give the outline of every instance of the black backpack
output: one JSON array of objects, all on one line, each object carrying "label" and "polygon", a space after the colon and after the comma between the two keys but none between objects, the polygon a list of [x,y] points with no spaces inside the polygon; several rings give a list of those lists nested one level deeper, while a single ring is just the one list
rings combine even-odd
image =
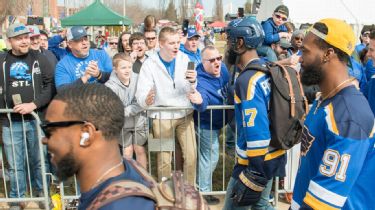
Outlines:
[{"label": "black backpack", "polygon": [[290,67],[287,67],[273,63],[267,63],[264,65],[259,65],[251,64],[246,67],[245,70],[251,70],[260,71],[270,75],[271,91],[269,113],[271,139],[270,144],[273,148],[288,150],[296,144],[300,142],[304,121],[304,120],[309,108],[307,98],[305,97],[302,85],[300,81],[300,77],[298,72]]}]

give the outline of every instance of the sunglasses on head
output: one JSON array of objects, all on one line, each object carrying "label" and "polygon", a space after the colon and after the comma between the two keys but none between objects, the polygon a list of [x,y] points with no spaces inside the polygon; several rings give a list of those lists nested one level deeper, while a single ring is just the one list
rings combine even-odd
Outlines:
[{"label": "sunglasses on head", "polygon": [[205,60],[211,62],[209,63],[213,63],[216,61],[214,60],[221,61],[222,60],[222,56],[217,56],[219,57],[209,59],[205,59]]},{"label": "sunglasses on head", "polygon": [[368,32],[366,32],[361,36],[365,37],[369,37],[370,35],[370,33]]},{"label": "sunglasses on head", "polygon": [[87,122],[85,121],[65,121],[53,122],[49,122],[45,121],[40,124],[41,128],[44,133],[46,138],[50,138],[52,134],[52,132],[56,130],[58,128],[69,127],[75,125],[81,124],[85,124]]},{"label": "sunglasses on head", "polygon": [[275,13],[275,17],[278,19],[281,19],[283,21],[287,21],[287,18],[285,17],[280,16],[282,15],[276,14]]},{"label": "sunglasses on head", "polygon": [[155,40],[157,38],[155,37],[148,37],[145,39],[152,41],[150,40]]}]

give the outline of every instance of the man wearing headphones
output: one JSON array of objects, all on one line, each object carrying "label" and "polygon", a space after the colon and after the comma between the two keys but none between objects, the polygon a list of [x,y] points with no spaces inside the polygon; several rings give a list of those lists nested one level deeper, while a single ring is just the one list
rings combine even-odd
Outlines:
[{"label": "man wearing headphones", "polygon": [[124,122],[124,114],[118,114],[123,112],[123,105],[121,101],[112,90],[100,84],[87,84],[85,85],[75,85],[64,87],[61,90],[52,101],[47,109],[46,120],[41,126],[45,134],[43,143],[46,144],[51,155],[51,161],[57,168],[57,175],[61,181],[65,180],[71,176],[76,175],[80,185],[81,195],[78,210],[90,209],[95,202],[96,198],[100,196],[105,197],[100,202],[102,206],[93,209],[110,210],[118,210],[126,208],[133,209],[154,209],[154,201],[141,196],[129,196],[115,200],[105,199],[106,196],[101,195],[102,191],[115,182],[123,180],[130,180],[149,186],[128,161],[122,159],[118,146],[118,142]]},{"label": "man wearing headphones", "polygon": [[228,57],[227,59],[230,64],[235,65],[240,69],[240,73],[236,81],[234,91],[234,95],[236,122],[238,130],[237,137],[236,153],[237,158],[231,178],[228,184],[227,192],[225,200],[224,210],[255,209],[265,209],[270,210],[274,209],[269,202],[269,196],[272,185],[272,179],[280,167],[285,167],[285,151],[276,149],[269,146],[271,137],[269,126],[270,122],[268,117],[270,96],[271,97],[270,76],[264,72],[247,69],[248,65],[254,65],[265,66],[265,61],[258,57],[256,50],[262,43],[264,39],[264,33],[260,24],[253,18],[248,17],[246,18],[233,20],[227,27],[227,41]]}]

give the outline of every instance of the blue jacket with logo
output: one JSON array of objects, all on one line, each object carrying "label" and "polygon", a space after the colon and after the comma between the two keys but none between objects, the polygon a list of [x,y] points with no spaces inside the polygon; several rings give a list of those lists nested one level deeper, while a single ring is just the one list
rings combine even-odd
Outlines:
[{"label": "blue jacket with logo", "polygon": [[263,45],[267,45],[269,46],[273,43],[280,41],[280,38],[278,34],[280,32],[287,32],[287,29],[285,25],[276,26],[274,22],[273,21],[272,17],[264,21],[263,20],[261,24],[262,26],[265,34],[265,38],[263,44]]},{"label": "blue jacket with logo", "polygon": [[89,81],[90,83],[95,82],[105,83],[109,78],[110,74],[112,70],[112,62],[110,58],[107,53],[103,50],[96,50],[90,49],[87,57],[83,58],[79,58],[75,57],[72,53],[68,53],[62,60],[60,60],[56,67],[55,76],[55,80],[56,88],[61,87],[59,86],[75,83],[82,83],[81,77],[84,75],[86,67],[87,67],[90,61],[97,61],[99,69],[102,73],[102,77],[98,80],[92,77]]},{"label": "blue jacket with logo", "polygon": [[[201,105],[193,104],[194,108],[200,113],[200,127],[204,129],[210,129],[211,115],[211,110],[206,110],[208,105],[224,105],[227,97],[227,91],[229,79],[229,73],[224,63],[222,63],[220,77],[215,77],[208,73],[204,69],[203,64],[199,64],[196,69],[197,71],[197,91],[201,94],[203,101]],[[223,110],[212,110],[212,129],[217,130],[223,127]],[[194,111],[194,117],[195,125],[198,126],[198,113]]]}]

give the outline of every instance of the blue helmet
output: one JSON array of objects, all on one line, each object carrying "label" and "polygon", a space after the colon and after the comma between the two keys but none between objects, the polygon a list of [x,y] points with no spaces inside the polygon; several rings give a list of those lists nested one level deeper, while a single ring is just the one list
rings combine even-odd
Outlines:
[{"label": "blue helmet", "polygon": [[253,49],[256,48],[262,45],[265,36],[262,27],[255,18],[251,17],[246,17],[242,18],[236,19],[229,23],[226,29],[226,31],[228,38],[231,42],[234,47],[237,41],[237,38],[243,38],[245,43],[245,47]]}]

